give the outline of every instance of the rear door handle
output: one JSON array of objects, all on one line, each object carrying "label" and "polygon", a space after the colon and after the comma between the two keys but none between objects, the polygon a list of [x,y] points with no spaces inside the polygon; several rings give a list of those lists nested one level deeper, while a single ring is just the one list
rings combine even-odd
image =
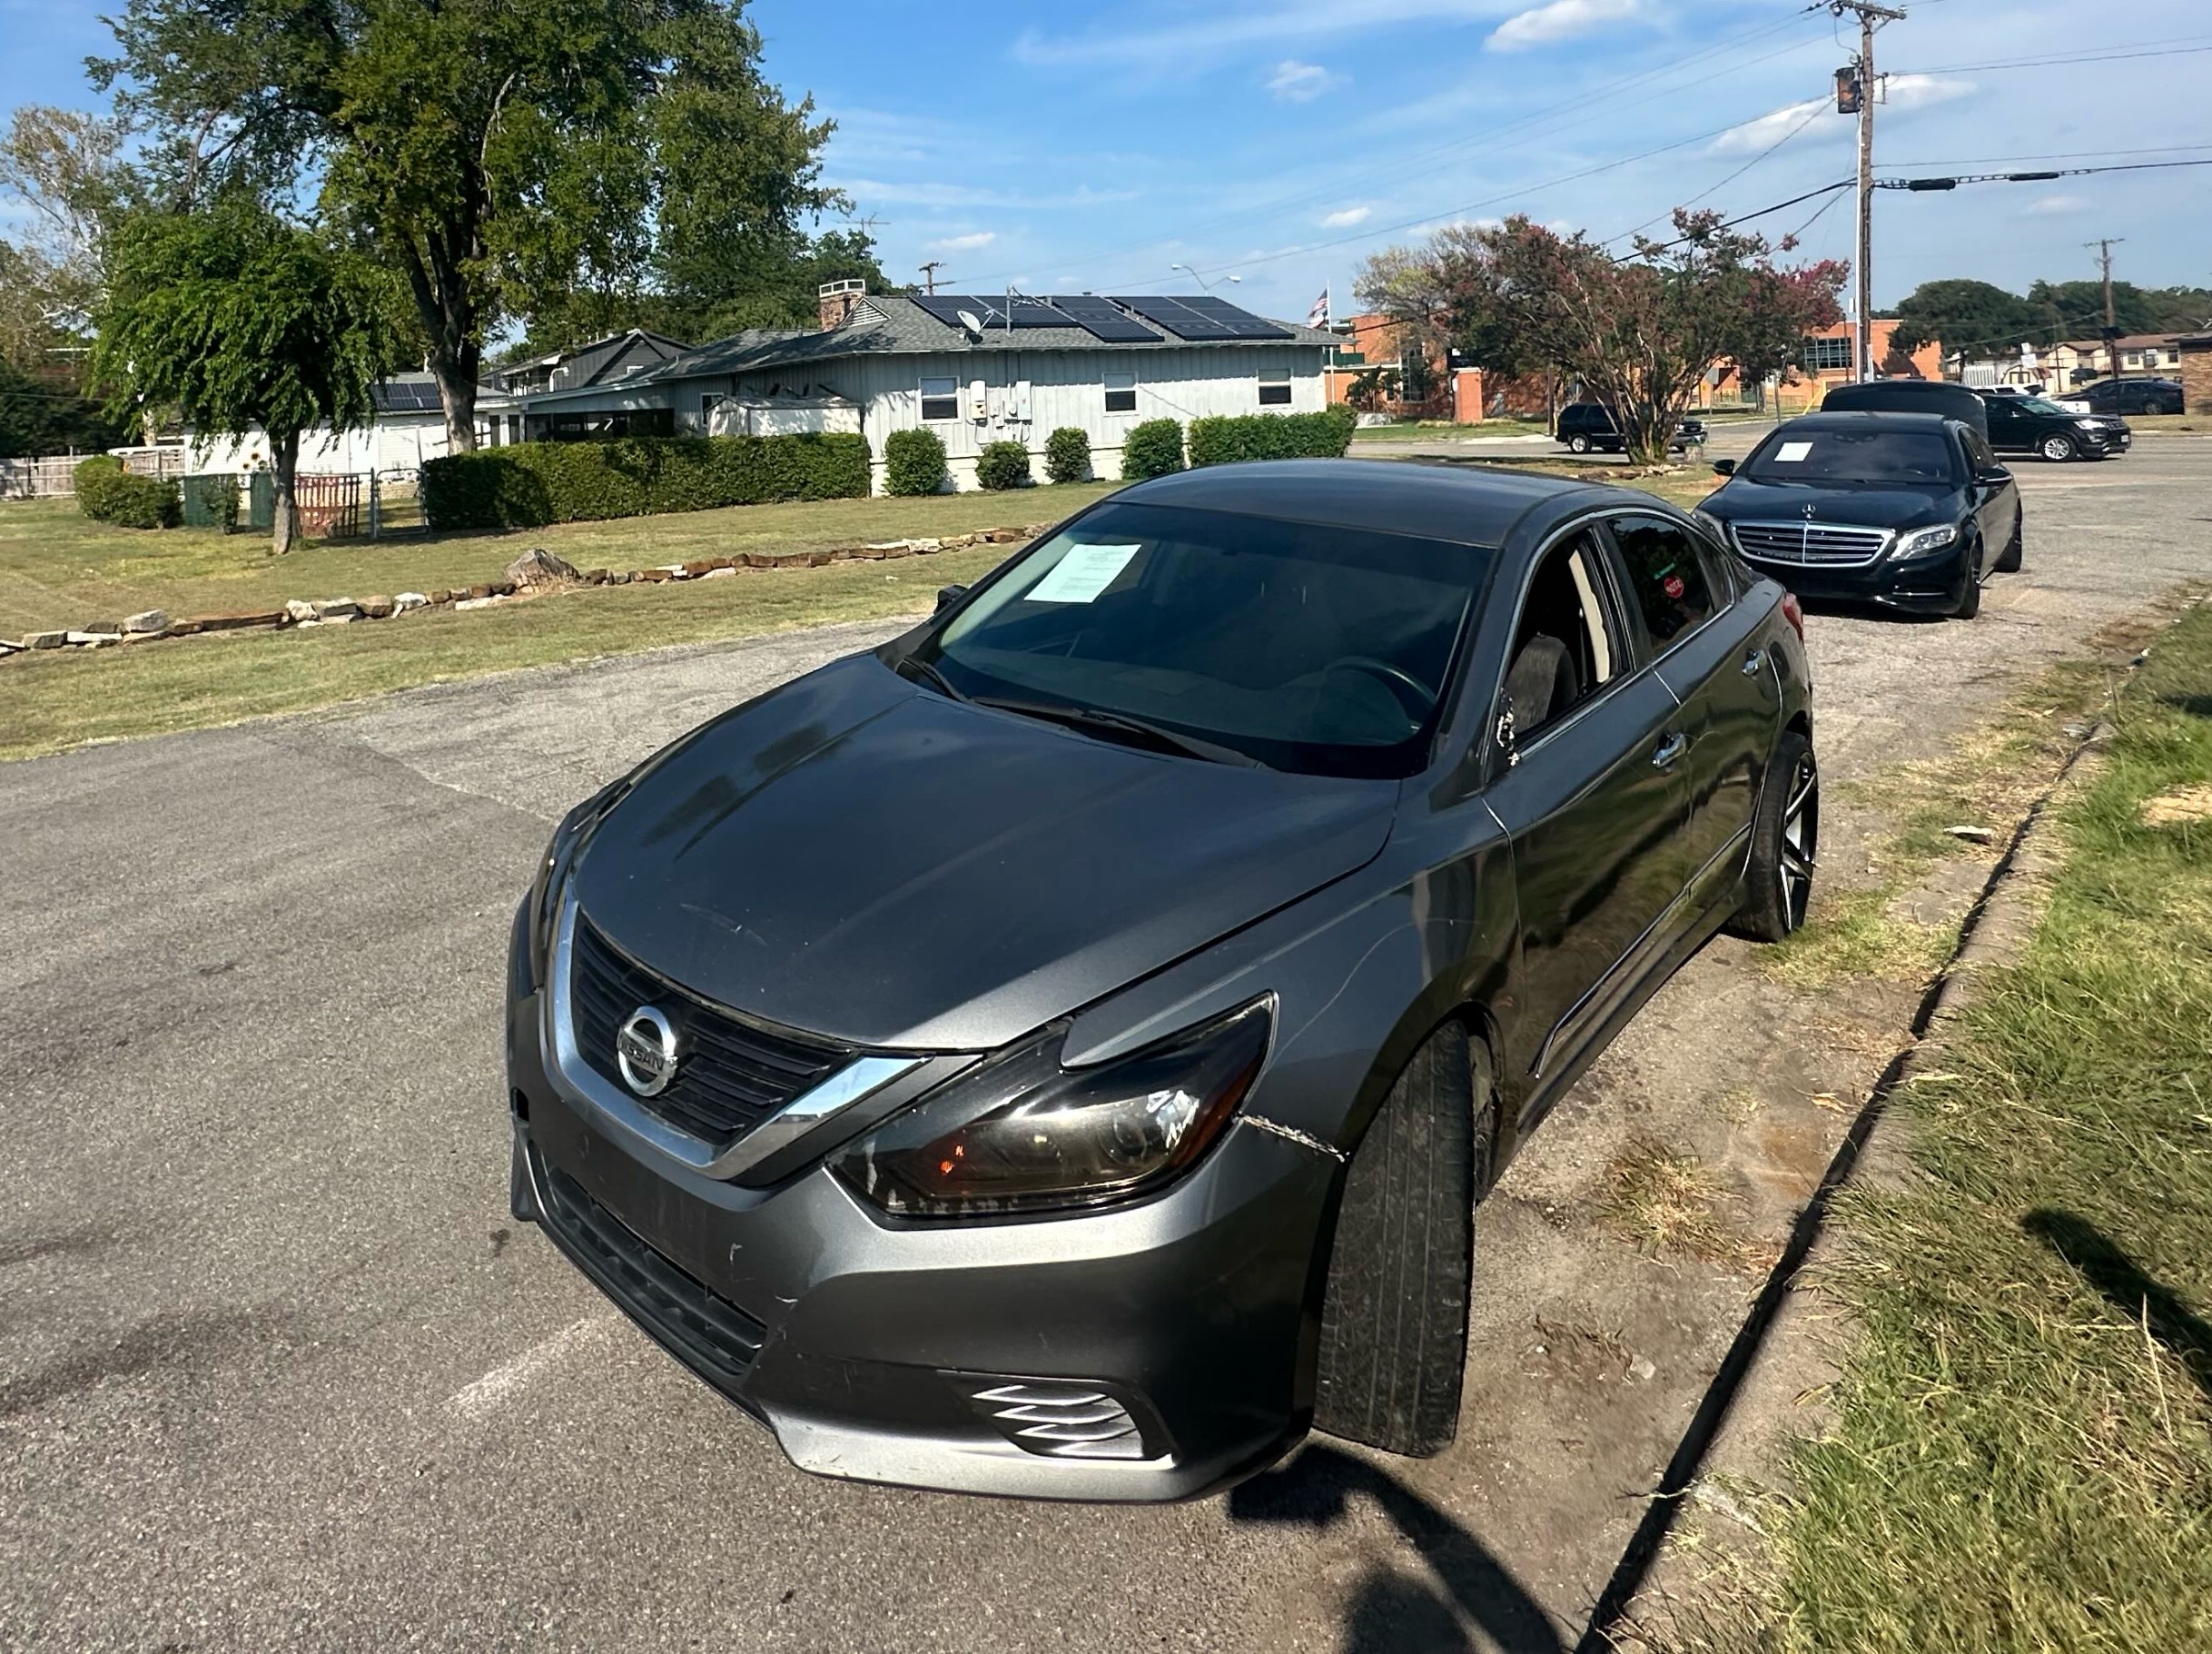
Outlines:
[{"label": "rear door handle", "polygon": [[1653,761],[1654,768],[1666,769],[1682,758],[1689,744],[1687,736],[1678,731],[1669,734],[1654,753]]},{"label": "rear door handle", "polygon": [[1759,672],[1764,662],[1764,652],[1763,649],[1754,647],[1747,651],[1741,668],[1742,674],[1748,677],[1754,676]]}]

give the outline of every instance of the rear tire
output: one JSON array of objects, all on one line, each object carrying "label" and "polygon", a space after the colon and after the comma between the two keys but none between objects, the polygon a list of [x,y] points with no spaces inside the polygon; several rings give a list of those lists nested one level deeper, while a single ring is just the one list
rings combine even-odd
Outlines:
[{"label": "rear tire", "polygon": [[1415,1051],[1359,1144],[1348,1170],[1329,1263],[1319,1339],[1314,1429],[1397,1453],[1426,1457],[1440,1451],[1455,1438],[1466,1358],[1474,1201],[1487,1184],[1496,1144],[1491,1059],[1486,1046],[1457,1025],[1446,1025]]},{"label": "rear tire", "polygon": [[1817,764],[1811,741],[1801,730],[1784,731],[1772,756],[1754,819],[1743,900],[1727,927],[1733,935],[1769,944],[1782,941],[1803,926],[1817,864],[1820,796]]},{"label": "rear tire", "polygon": [[1997,572],[2017,572],[2022,568],[2024,545],[2024,522],[2017,519],[2015,528],[2006,548],[1994,566]]}]

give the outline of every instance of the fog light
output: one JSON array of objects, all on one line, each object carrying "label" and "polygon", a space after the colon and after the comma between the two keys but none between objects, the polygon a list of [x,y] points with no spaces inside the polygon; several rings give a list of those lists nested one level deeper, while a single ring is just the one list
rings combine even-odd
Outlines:
[{"label": "fog light", "polygon": [[971,1401],[991,1419],[1012,1444],[1036,1454],[1071,1459],[1142,1460],[1149,1457],[1139,1426],[1124,1405],[1102,1389],[1076,1382],[1028,1381],[1001,1382],[969,1392]]}]

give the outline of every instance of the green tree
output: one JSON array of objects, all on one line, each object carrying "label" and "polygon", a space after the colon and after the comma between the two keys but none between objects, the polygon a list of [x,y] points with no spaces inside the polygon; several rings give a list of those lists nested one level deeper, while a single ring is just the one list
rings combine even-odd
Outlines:
[{"label": "green tree", "polygon": [[118,409],[173,408],[200,433],[247,438],[258,429],[268,436],[275,487],[274,553],[288,552],[296,534],[294,483],[301,432],[320,424],[340,431],[364,427],[374,418],[370,385],[388,366],[391,298],[389,283],[361,257],[245,202],[230,202],[204,213],[139,216],[120,228],[109,251],[109,292],[98,318],[94,372]]},{"label": "green tree", "polygon": [[791,235],[805,217],[843,204],[819,180],[819,152],[831,125],[813,120],[810,99],[790,106],[759,72],[760,39],[734,0],[130,0],[114,25],[120,54],[91,64],[98,85],[120,84],[119,107],[152,128],[172,199],[200,201],[210,189],[242,184],[281,201],[315,188],[325,214],[403,278],[440,392],[452,449],[474,448],[476,390],[485,335],[503,319],[545,316],[557,331],[661,292],[671,273],[732,243]]},{"label": "green tree", "polygon": [[2175,333],[2212,332],[2212,289],[2185,286],[2146,290],[2144,295],[2156,318],[2150,331]]},{"label": "green tree", "polygon": [[1931,342],[1939,342],[1946,358],[2002,352],[2024,342],[2048,344],[2054,342],[2047,310],[1992,283],[1970,279],[1945,279],[1921,284],[1899,304],[1896,346],[1909,352]]},{"label": "green tree", "polygon": [[125,435],[123,430],[98,403],[78,395],[67,373],[27,374],[5,359],[0,359],[0,458],[30,457],[100,450],[120,443]]},{"label": "green tree", "polygon": [[[2058,282],[2037,281],[2029,291],[2028,302],[2041,311],[2046,325],[2045,338],[2051,340],[2100,340],[2105,323],[2104,292],[2101,280]],[[2160,332],[2158,313],[2147,294],[2130,282],[2112,282],[2115,324],[2123,335]]]}]

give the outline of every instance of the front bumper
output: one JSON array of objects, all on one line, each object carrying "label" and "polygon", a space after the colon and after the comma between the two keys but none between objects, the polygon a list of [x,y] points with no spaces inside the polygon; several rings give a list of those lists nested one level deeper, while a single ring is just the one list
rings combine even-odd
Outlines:
[{"label": "front bumper", "polygon": [[1871,604],[1907,613],[1949,614],[1957,609],[1966,595],[1968,580],[1972,578],[1964,544],[1934,557],[1896,562],[1886,555],[1869,566],[1837,568],[1744,558],[1759,572],[1781,583],[1803,600],[1851,604]]},{"label": "front bumper", "polygon": [[[1338,1166],[1334,1159],[1239,1122],[1190,1175],[1154,1200],[1107,1213],[1022,1222],[900,1224],[874,1213],[818,1163],[766,1190],[712,1179],[627,1139],[550,1077],[539,1046],[539,995],[510,995],[508,1032],[517,1215],[535,1219],[572,1262],[681,1362],[770,1429],[795,1465],[822,1475],[976,1493],[1089,1500],[1163,1500],[1205,1494],[1270,1464],[1301,1438],[1310,1421],[1312,1355],[1318,1323],[1317,1243]],[[1118,1407],[1134,1430],[1104,1459],[1021,1436],[1036,1418],[1107,1414]]]}]

